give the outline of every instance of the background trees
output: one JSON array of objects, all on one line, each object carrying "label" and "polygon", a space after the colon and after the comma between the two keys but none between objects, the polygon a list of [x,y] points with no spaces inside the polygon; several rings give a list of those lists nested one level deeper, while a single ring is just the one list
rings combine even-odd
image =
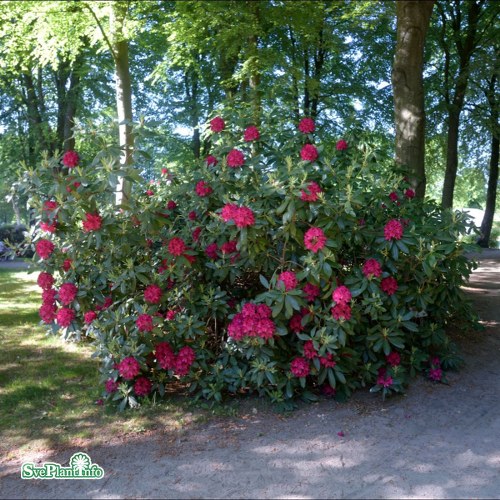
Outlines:
[{"label": "background trees", "polygon": [[[498,101],[494,98],[499,69],[493,40],[498,39],[499,3],[485,0],[436,0],[426,37],[423,31],[418,43],[426,48],[423,60],[423,94],[418,94],[419,108],[427,110],[425,157],[409,149],[402,153],[400,127],[394,125],[393,88],[397,123],[401,124],[401,79],[391,78],[401,74],[401,59],[395,56],[397,21],[406,9],[424,8],[429,18],[431,2],[320,1],[316,2],[264,1],[172,1],[168,2],[108,1],[9,1],[0,4],[0,218],[11,221],[19,207],[3,201],[19,168],[36,167],[44,151],[51,153],[75,148],[88,157],[113,144],[122,146],[124,163],[131,161],[132,137],[130,126],[132,119],[145,125],[135,134],[135,150],[147,150],[150,155],[135,156],[136,165],[151,179],[161,166],[175,169],[176,164],[209,154],[211,144],[203,133],[203,123],[224,108],[255,123],[280,128],[302,116],[312,116],[333,141],[347,134],[361,134],[369,141],[386,145],[388,162],[393,156],[423,180],[427,176],[426,194],[449,206],[491,206],[497,186],[494,173],[494,138],[498,136]],[[425,184],[415,184],[419,196],[424,194]]]}]

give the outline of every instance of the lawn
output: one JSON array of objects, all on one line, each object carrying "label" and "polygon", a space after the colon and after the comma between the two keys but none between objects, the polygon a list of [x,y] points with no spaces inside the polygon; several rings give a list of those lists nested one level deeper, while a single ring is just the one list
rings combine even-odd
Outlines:
[{"label": "lawn", "polygon": [[177,398],[158,404],[150,404],[133,411],[118,414],[113,407],[104,407],[96,404],[101,395],[98,389],[98,362],[91,359],[91,345],[64,342],[57,336],[46,334],[46,329],[39,325],[38,308],[40,304],[40,290],[36,284],[36,274],[29,274],[25,271],[0,269],[0,339],[2,346],[0,353],[0,434],[2,438],[0,445],[0,457],[15,459],[29,452],[66,446],[84,446],[108,441],[111,436],[120,438],[149,432],[155,430],[180,430],[191,422],[203,420],[214,414],[227,413],[227,409],[221,408],[209,411],[195,410],[185,400]]}]

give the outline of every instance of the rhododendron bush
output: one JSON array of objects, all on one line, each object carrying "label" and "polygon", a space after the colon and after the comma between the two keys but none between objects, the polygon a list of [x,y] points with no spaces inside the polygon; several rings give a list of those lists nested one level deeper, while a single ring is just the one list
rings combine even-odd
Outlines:
[{"label": "rhododendron bush", "polygon": [[[215,117],[208,126],[212,147],[208,157],[172,170],[164,166],[157,180],[147,184],[132,168],[121,170],[116,159],[85,160],[75,153],[48,160],[35,172],[26,172],[24,184],[40,217],[32,238],[41,272],[37,280],[42,292],[41,320],[66,337],[84,335],[92,339],[101,362],[103,393],[122,408],[163,393],[169,385],[183,385],[204,398],[220,400],[226,393],[259,393],[279,403],[298,396],[311,398],[320,393],[345,398],[355,389],[366,386],[386,394],[400,391],[419,372],[438,382],[455,363],[454,350],[444,329],[457,314],[462,318],[470,312],[460,289],[474,266],[464,256],[460,238],[469,228],[463,215],[441,212],[434,203],[418,201],[402,173],[381,173],[374,154],[350,137],[334,139],[331,155],[323,152],[313,119],[308,118],[270,138],[264,127],[232,125],[230,118]],[[133,197],[118,208],[114,204],[114,190],[120,175],[133,181]]]}]

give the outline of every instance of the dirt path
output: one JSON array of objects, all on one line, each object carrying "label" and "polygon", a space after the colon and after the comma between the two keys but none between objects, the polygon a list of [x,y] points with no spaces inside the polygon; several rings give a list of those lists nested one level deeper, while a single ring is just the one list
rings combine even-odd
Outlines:
[{"label": "dirt path", "polygon": [[[257,409],[237,418],[212,420],[209,424],[194,427],[181,435],[160,434],[139,440],[111,443],[107,446],[85,450],[105,471],[105,479],[92,481],[20,480],[18,464],[0,464],[0,498],[361,498],[499,498],[500,491],[500,251],[490,251],[485,255],[467,290],[475,302],[486,329],[460,343],[467,365],[460,373],[450,375],[450,385],[437,385],[421,380],[412,385],[407,395],[382,403],[376,395],[358,393],[347,405],[326,401],[304,407],[287,418]],[[53,461],[66,464],[75,450],[68,450],[53,456],[39,456],[40,461]]]}]

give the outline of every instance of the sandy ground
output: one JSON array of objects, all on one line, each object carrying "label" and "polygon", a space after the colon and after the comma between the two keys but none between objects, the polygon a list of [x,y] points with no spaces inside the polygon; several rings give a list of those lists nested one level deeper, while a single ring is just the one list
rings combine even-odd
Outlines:
[{"label": "sandy ground", "polygon": [[100,480],[20,480],[20,463],[0,462],[0,498],[382,498],[500,498],[500,251],[489,251],[482,255],[480,268],[475,272],[467,291],[472,296],[486,329],[460,342],[466,362],[465,368],[449,376],[450,385],[436,385],[424,380],[415,382],[406,395],[381,402],[378,396],[360,391],[346,404],[327,401],[305,406],[286,417],[265,410],[258,404],[237,418],[220,418],[188,429],[182,434],[159,433],[150,437],[120,442],[111,440],[107,446],[82,450],[72,450],[37,456],[39,462],[51,460],[65,465],[74,451],[87,451],[94,462],[105,469],[105,477]]}]

